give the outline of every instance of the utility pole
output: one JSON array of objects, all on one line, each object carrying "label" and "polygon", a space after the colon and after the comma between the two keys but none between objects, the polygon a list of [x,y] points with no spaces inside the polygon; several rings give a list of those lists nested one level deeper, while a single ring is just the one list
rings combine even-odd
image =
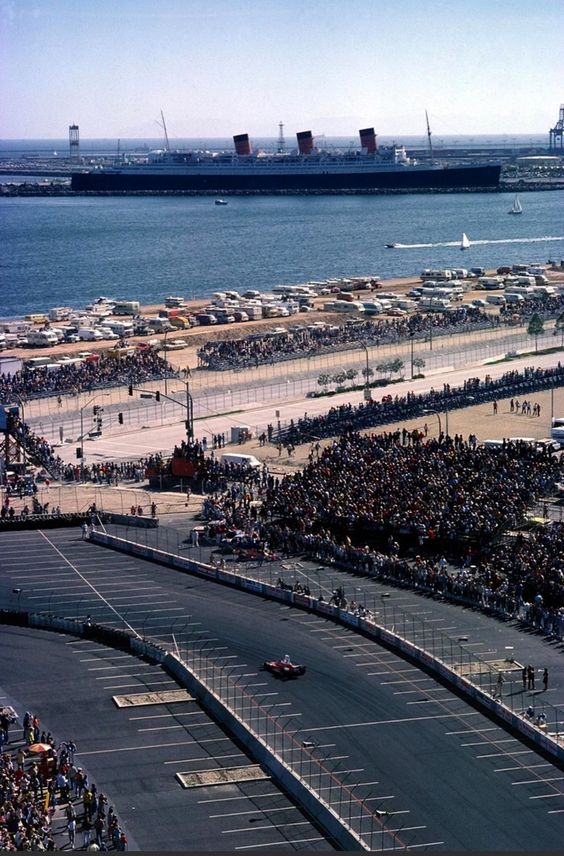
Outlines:
[{"label": "utility pole", "polygon": [[186,409],[187,413],[186,426],[187,439],[189,443],[193,439],[194,435],[193,399],[189,387],[189,381],[191,374],[189,367],[186,367]]}]

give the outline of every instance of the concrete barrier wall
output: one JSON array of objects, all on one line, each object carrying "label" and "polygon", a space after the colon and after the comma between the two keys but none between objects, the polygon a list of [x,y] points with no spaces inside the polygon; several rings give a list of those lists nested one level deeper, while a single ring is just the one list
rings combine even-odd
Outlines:
[{"label": "concrete barrier wall", "polygon": [[152,561],[158,562],[185,572],[215,580],[260,596],[285,602],[298,608],[330,618],[341,624],[358,629],[365,635],[407,656],[452,685],[462,694],[489,714],[495,716],[542,750],[561,762],[564,762],[564,748],[554,739],[514,712],[420,647],[389,630],[315,598],[277,589],[272,585],[245,578],[227,571],[150,547],[138,544],[95,530],[90,539],[95,543]]},{"label": "concrete barrier wall", "polygon": [[317,823],[328,837],[336,842],[340,849],[347,851],[359,851],[368,849],[360,837],[331,807],[320,800],[318,795],[241,719],[178,657],[159,646],[127,632],[95,624],[88,625],[81,621],[48,615],[2,610],[0,614],[0,622],[10,624],[48,630],[95,640],[100,643],[160,663],[180,684],[191,692],[205,711],[242,745],[249,753],[271,776]]}]

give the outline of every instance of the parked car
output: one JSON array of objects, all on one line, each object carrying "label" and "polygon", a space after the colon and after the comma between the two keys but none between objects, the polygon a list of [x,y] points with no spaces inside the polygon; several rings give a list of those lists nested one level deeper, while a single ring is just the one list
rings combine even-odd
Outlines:
[{"label": "parked car", "polygon": [[203,313],[195,316],[199,324],[203,326],[208,326],[212,325],[217,324],[217,320],[216,315]]}]

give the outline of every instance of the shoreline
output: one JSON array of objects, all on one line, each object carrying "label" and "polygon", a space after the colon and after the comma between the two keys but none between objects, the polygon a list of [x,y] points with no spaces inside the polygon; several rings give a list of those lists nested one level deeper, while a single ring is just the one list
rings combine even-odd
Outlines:
[{"label": "shoreline", "polygon": [[35,183],[0,183],[0,198],[43,197],[79,197],[83,198],[110,197],[167,197],[214,198],[218,196],[241,197],[286,196],[385,196],[465,194],[479,193],[544,192],[564,190],[564,179],[556,179],[552,181],[532,181],[522,180],[501,182],[497,187],[432,189],[426,188],[400,189],[330,190],[307,190],[251,191],[247,190],[197,191],[172,190],[168,191],[84,191],[72,190],[65,178],[45,184]]}]

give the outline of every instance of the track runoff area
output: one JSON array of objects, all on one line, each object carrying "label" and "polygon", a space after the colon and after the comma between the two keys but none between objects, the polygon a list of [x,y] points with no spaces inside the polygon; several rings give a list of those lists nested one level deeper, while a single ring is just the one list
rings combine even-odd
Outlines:
[{"label": "track runoff area", "polygon": [[[286,729],[318,752],[356,794],[382,816],[384,825],[379,849],[401,846],[425,850],[559,850],[564,810],[564,774],[561,769],[476,710],[425,673],[380,646],[324,619],[82,542],[79,530],[61,530],[1,534],[0,567],[3,605],[82,618],[133,630],[184,652],[200,646],[211,663],[227,666],[239,682],[284,721]],[[196,772],[252,766],[252,761],[190,700],[117,707],[114,697],[177,690],[177,684],[160,668],[89,641],[16,628],[4,628],[0,643],[6,667],[0,692],[21,711],[34,708],[59,739],[74,738],[78,745],[77,761],[105,793],[126,825],[131,843],[141,849],[332,849],[314,824],[267,779],[193,786]],[[506,627],[449,606],[450,614],[435,614],[430,602],[410,592],[391,592],[403,608],[427,612],[446,631],[472,633],[472,640],[497,656],[506,643]],[[262,662],[288,652],[308,665],[305,677],[283,683],[261,669]],[[177,773],[185,774],[189,787],[182,787]]]}]

